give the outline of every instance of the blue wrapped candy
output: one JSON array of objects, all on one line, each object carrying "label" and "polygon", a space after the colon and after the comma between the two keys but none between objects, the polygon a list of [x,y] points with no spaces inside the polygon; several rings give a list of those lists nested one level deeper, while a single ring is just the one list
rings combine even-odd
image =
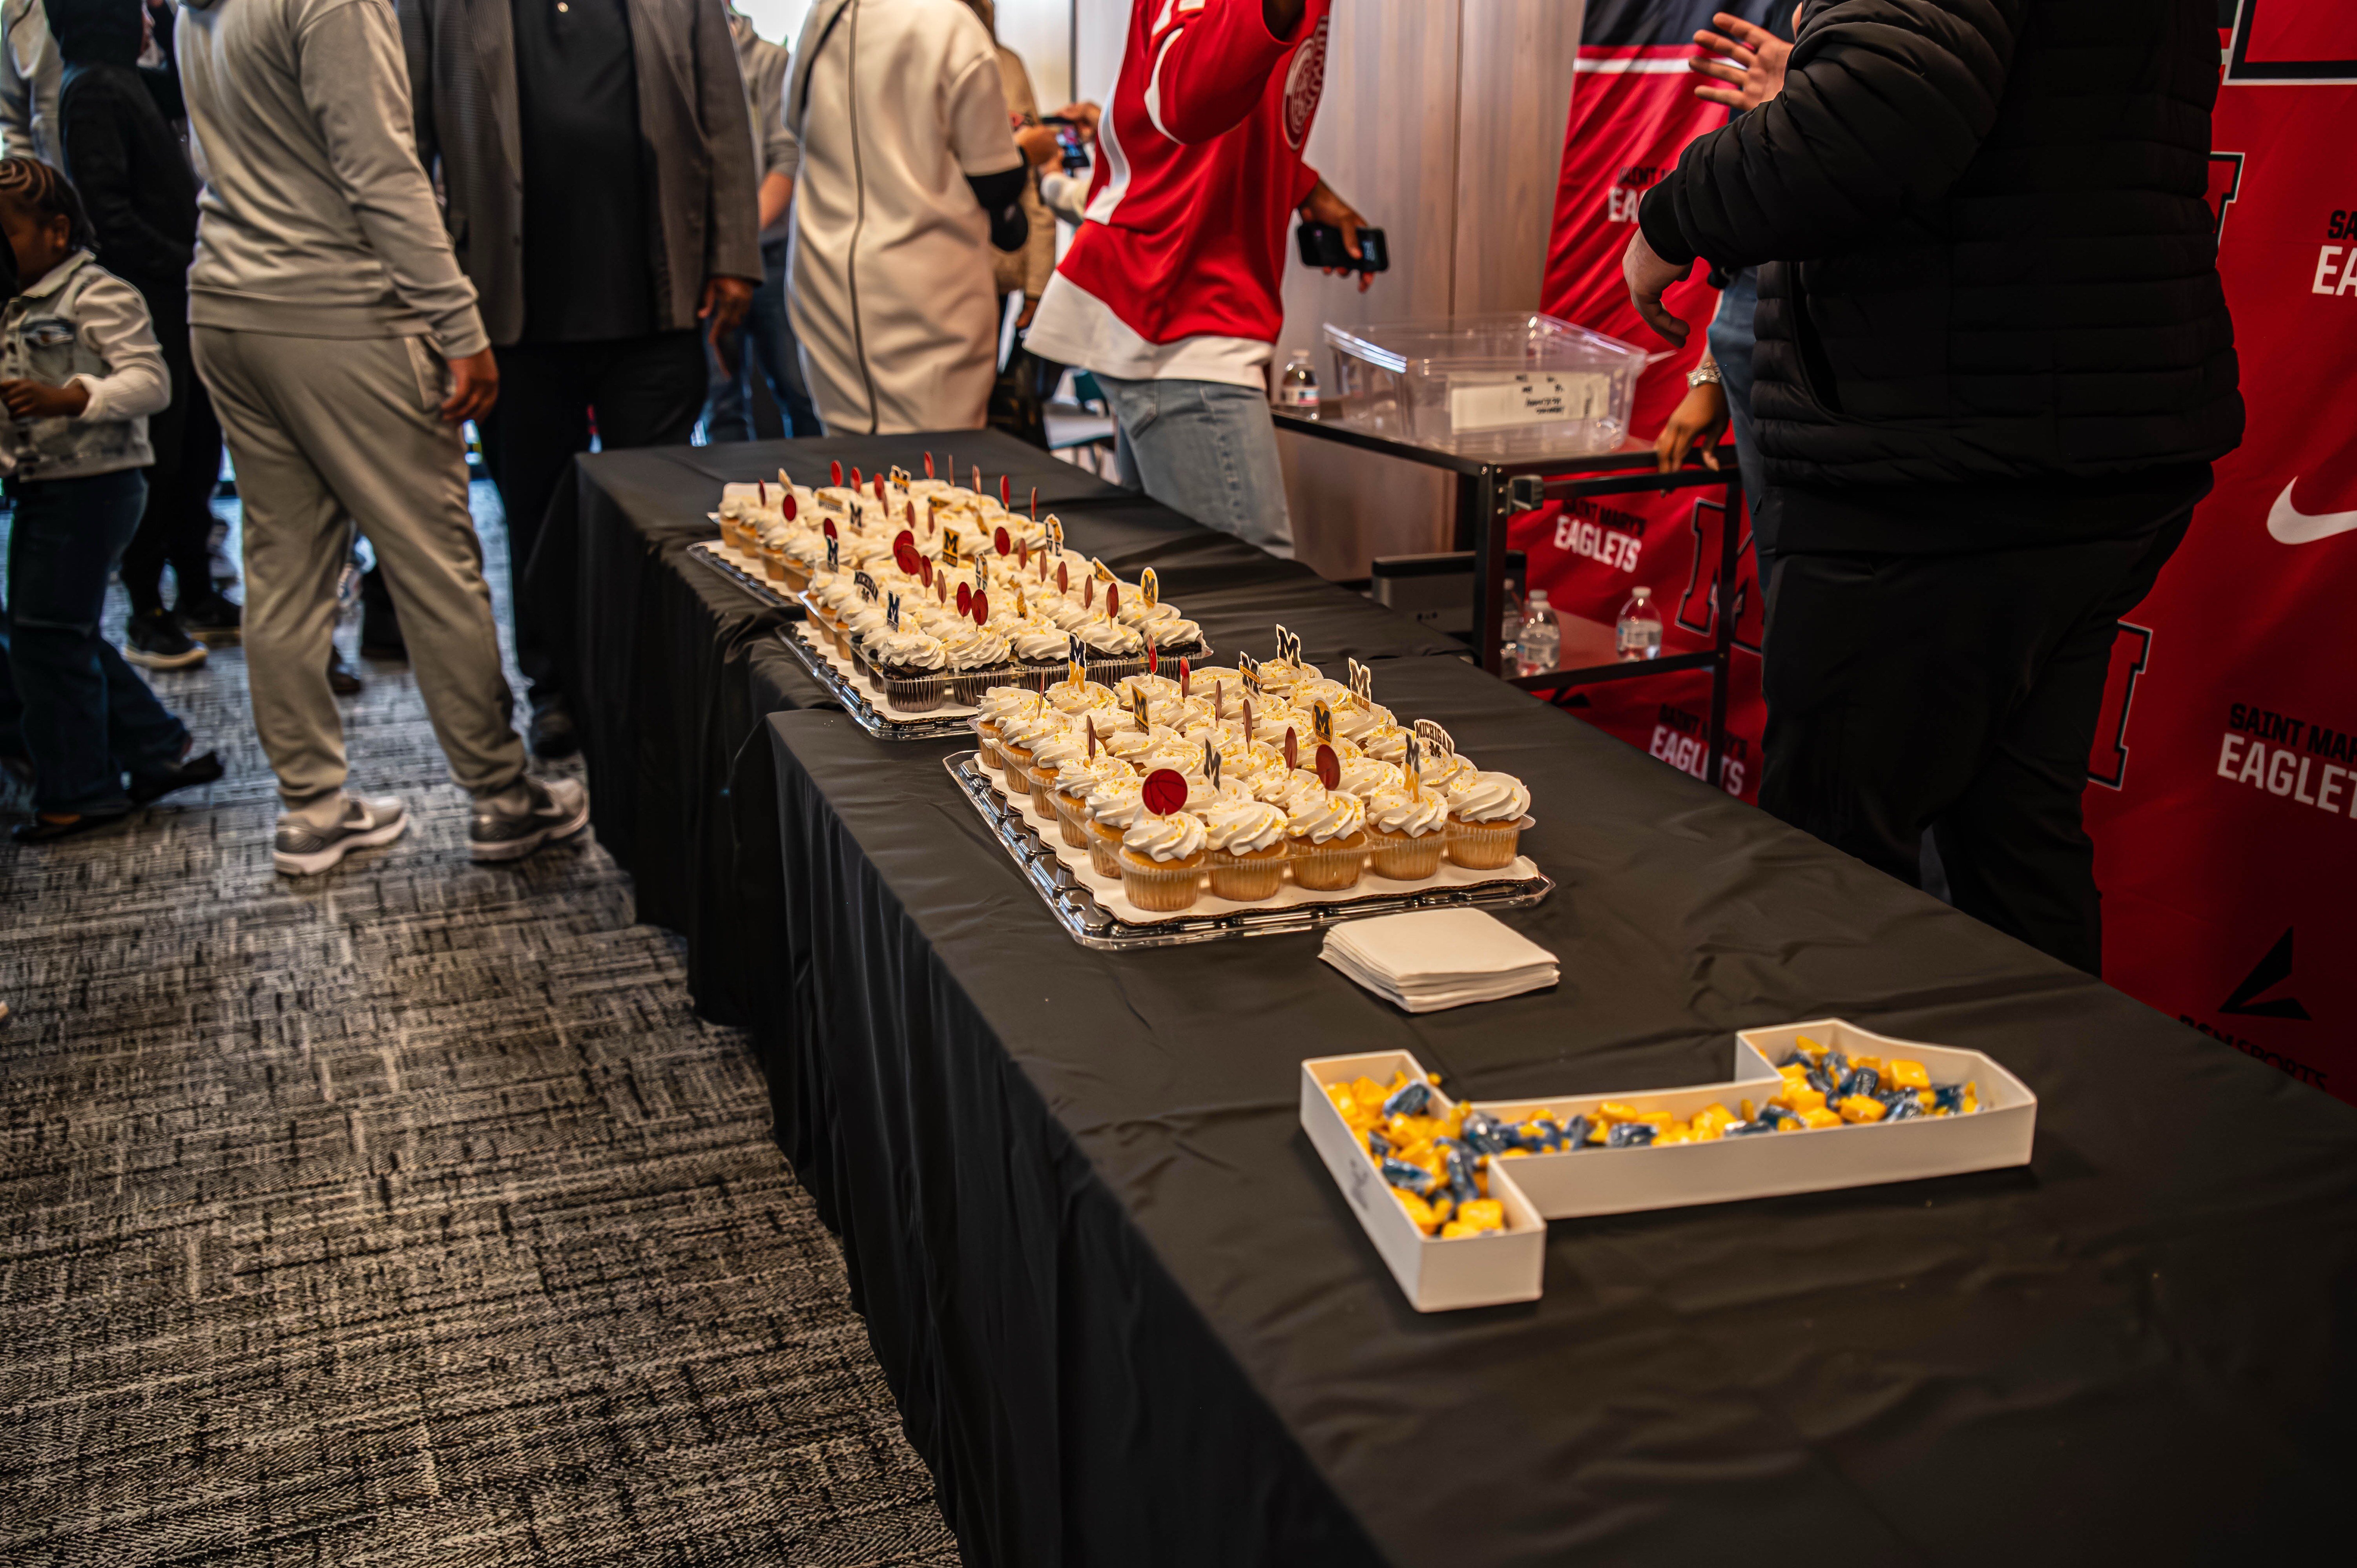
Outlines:
[{"label": "blue wrapped candy", "polygon": [[1962,1114],[1964,1107],[1964,1086],[1960,1084],[1936,1086],[1933,1090],[1935,1109],[1946,1111],[1953,1114]]},{"label": "blue wrapped candy", "polygon": [[1418,1166],[1387,1155],[1381,1161],[1382,1175],[1389,1185],[1410,1191],[1420,1197],[1429,1197],[1437,1184],[1429,1174]]},{"label": "blue wrapped candy", "polygon": [[1379,1159],[1390,1153],[1393,1146],[1388,1137],[1379,1129],[1370,1129],[1365,1135],[1370,1152]]},{"label": "blue wrapped candy", "polygon": [[1416,1116],[1424,1114],[1430,1099],[1430,1088],[1426,1082],[1420,1079],[1408,1082],[1383,1101],[1382,1112],[1385,1118],[1394,1115]]},{"label": "blue wrapped candy", "polygon": [[1589,1119],[1584,1115],[1576,1115],[1564,1126],[1563,1133],[1566,1145],[1568,1149],[1577,1150],[1590,1146],[1589,1140],[1592,1130]]},{"label": "blue wrapped candy", "polygon": [[1724,1129],[1721,1134],[1723,1138],[1745,1137],[1770,1133],[1775,1131],[1775,1123],[1771,1121],[1764,1119],[1751,1122],[1732,1123]]},{"label": "blue wrapped candy", "polygon": [[1810,1069],[1805,1075],[1805,1080],[1811,1088],[1824,1095],[1829,1101],[1840,1098],[1839,1081],[1822,1067]]},{"label": "blue wrapped candy", "polygon": [[1888,1110],[1887,1120],[1894,1122],[1915,1118],[1922,1114],[1921,1107],[1915,1091],[1902,1089],[1895,1089],[1875,1096]]},{"label": "blue wrapped candy", "polygon": [[1490,1116],[1480,1112],[1472,1112],[1467,1116],[1460,1130],[1463,1143],[1476,1153],[1482,1155],[1495,1155],[1514,1144],[1515,1135]]},{"label": "blue wrapped candy", "polygon": [[1616,1124],[1609,1129],[1607,1137],[1606,1147],[1617,1149],[1649,1145],[1654,1141],[1657,1130],[1648,1123],[1632,1122]]},{"label": "blue wrapped candy", "polygon": [[1857,1068],[1847,1073],[1841,1082],[1838,1098],[1846,1099],[1855,1096],[1876,1098],[1880,1080],[1878,1072],[1874,1069]]},{"label": "blue wrapped candy", "polygon": [[1832,1080],[1838,1084],[1851,1070],[1849,1059],[1839,1050],[1828,1050],[1818,1064]]},{"label": "blue wrapped candy", "polygon": [[1481,1195],[1474,1178],[1475,1156],[1472,1152],[1461,1145],[1448,1148],[1444,1157],[1451,1196],[1457,1203],[1461,1204],[1477,1200]]}]

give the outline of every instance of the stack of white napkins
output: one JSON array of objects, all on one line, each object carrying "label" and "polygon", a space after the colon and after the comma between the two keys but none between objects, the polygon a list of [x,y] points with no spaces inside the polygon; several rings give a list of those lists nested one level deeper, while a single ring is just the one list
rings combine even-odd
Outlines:
[{"label": "stack of white napkins", "polygon": [[1479,909],[1439,909],[1351,921],[1329,930],[1320,956],[1357,983],[1412,1014],[1426,1013],[1553,986],[1560,979],[1555,957]]}]

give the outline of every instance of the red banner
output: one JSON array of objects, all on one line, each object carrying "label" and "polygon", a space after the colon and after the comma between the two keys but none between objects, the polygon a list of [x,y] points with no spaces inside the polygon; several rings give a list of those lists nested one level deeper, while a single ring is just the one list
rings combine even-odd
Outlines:
[{"label": "red banner", "polygon": [[[1727,110],[1695,97],[1691,38],[1717,8],[1760,21],[1772,0],[1718,5],[1665,0],[1594,0],[1584,26],[1543,295],[1544,311],[1653,350],[1666,347],[1631,306],[1620,265],[1643,192],[1667,174],[1688,142],[1726,122]],[[1546,589],[1555,609],[1609,625],[1635,585],[1648,585],[1663,618],[1665,655],[1706,650],[1715,640],[1724,490],[1688,490],[1555,502],[1517,521],[1512,542],[1528,554],[1528,585]],[[1705,771],[1708,679],[1693,673],[1584,688],[1566,700],[1590,723],[1699,778]],[[1760,597],[1747,533],[1733,596],[1739,645],[1729,697],[1727,789],[1747,800],[1756,800],[1762,709],[1759,682]],[[1669,306],[1695,328],[1687,346],[1652,366],[1641,381],[1631,434],[1649,443],[1681,399],[1718,296],[1696,275],[1669,292]]]},{"label": "red banner", "polygon": [[2282,0],[2244,0],[2229,44],[2213,126],[2211,190],[2249,416],[2244,445],[2217,466],[2217,485],[2152,595],[2121,628],[2104,713],[2094,741],[2086,805],[2105,903],[2105,979],[2164,1012],[2335,1096],[2357,1102],[2357,990],[2348,955],[2357,945],[2357,906],[2346,893],[2357,873],[2357,663],[2352,663],[2351,605],[2357,600],[2357,393],[2349,389],[2349,362],[2357,340],[2357,192],[2346,178],[2348,126],[2357,122],[2357,36],[2343,8]]}]

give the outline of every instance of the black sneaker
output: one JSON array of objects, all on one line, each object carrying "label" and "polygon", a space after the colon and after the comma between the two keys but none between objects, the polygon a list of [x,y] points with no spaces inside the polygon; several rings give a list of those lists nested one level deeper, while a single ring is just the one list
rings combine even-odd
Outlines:
[{"label": "black sneaker", "polygon": [[572,756],[579,750],[580,743],[576,725],[564,698],[551,699],[535,706],[529,726],[528,743],[533,753],[539,757],[554,759]]},{"label": "black sneaker", "polygon": [[354,696],[363,690],[364,682],[345,660],[340,650],[332,648],[328,669],[328,682],[337,696]]},{"label": "black sneaker", "polygon": [[540,779],[528,775],[520,780],[530,799],[525,810],[509,811],[494,800],[476,800],[469,823],[468,840],[471,857],[478,861],[508,861],[526,857],[545,843],[573,837],[588,825],[589,812],[587,788],[578,781],[568,779]]},{"label": "black sneaker", "polygon": [[137,805],[145,806],[172,792],[217,781],[224,776],[225,768],[217,752],[210,752],[178,762],[169,768],[147,777],[134,776],[128,790],[129,798]]},{"label": "black sneaker", "polygon": [[184,602],[175,610],[175,618],[188,635],[208,646],[235,646],[242,640],[242,607],[215,591]]},{"label": "black sneaker", "polygon": [[179,670],[203,664],[207,657],[207,649],[191,639],[167,611],[157,609],[135,613],[127,625],[123,655],[131,664],[152,670]]}]

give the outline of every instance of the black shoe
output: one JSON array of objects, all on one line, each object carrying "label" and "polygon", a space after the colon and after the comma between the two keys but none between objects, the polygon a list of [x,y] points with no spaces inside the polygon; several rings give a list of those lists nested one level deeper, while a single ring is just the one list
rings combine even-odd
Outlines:
[{"label": "black shoe", "polygon": [[128,662],[146,669],[163,671],[185,669],[203,664],[207,657],[207,649],[191,639],[169,613],[159,608],[133,614],[126,628],[123,654]]},{"label": "black shoe", "polygon": [[81,814],[60,822],[38,815],[30,822],[16,825],[11,836],[17,843],[30,844],[47,844],[118,824],[128,819],[128,811],[99,814]]},{"label": "black shoe", "polygon": [[575,722],[565,699],[554,698],[535,707],[529,728],[529,743],[532,752],[539,757],[550,759],[572,756],[579,750],[580,743]]},{"label": "black shoe", "polygon": [[346,662],[339,650],[332,649],[328,668],[328,678],[333,693],[339,696],[356,695],[363,690],[364,682]]},{"label": "black shoe", "polygon": [[178,763],[167,770],[146,778],[134,777],[127,793],[135,805],[145,806],[172,792],[217,781],[224,776],[225,768],[217,752],[209,752]]},{"label": "black shoe", "polygon": [[181,628],[192,638],[209,646],[235,646],[242,640],[242,607],[214,591],[184,602],[173,612]]}]

